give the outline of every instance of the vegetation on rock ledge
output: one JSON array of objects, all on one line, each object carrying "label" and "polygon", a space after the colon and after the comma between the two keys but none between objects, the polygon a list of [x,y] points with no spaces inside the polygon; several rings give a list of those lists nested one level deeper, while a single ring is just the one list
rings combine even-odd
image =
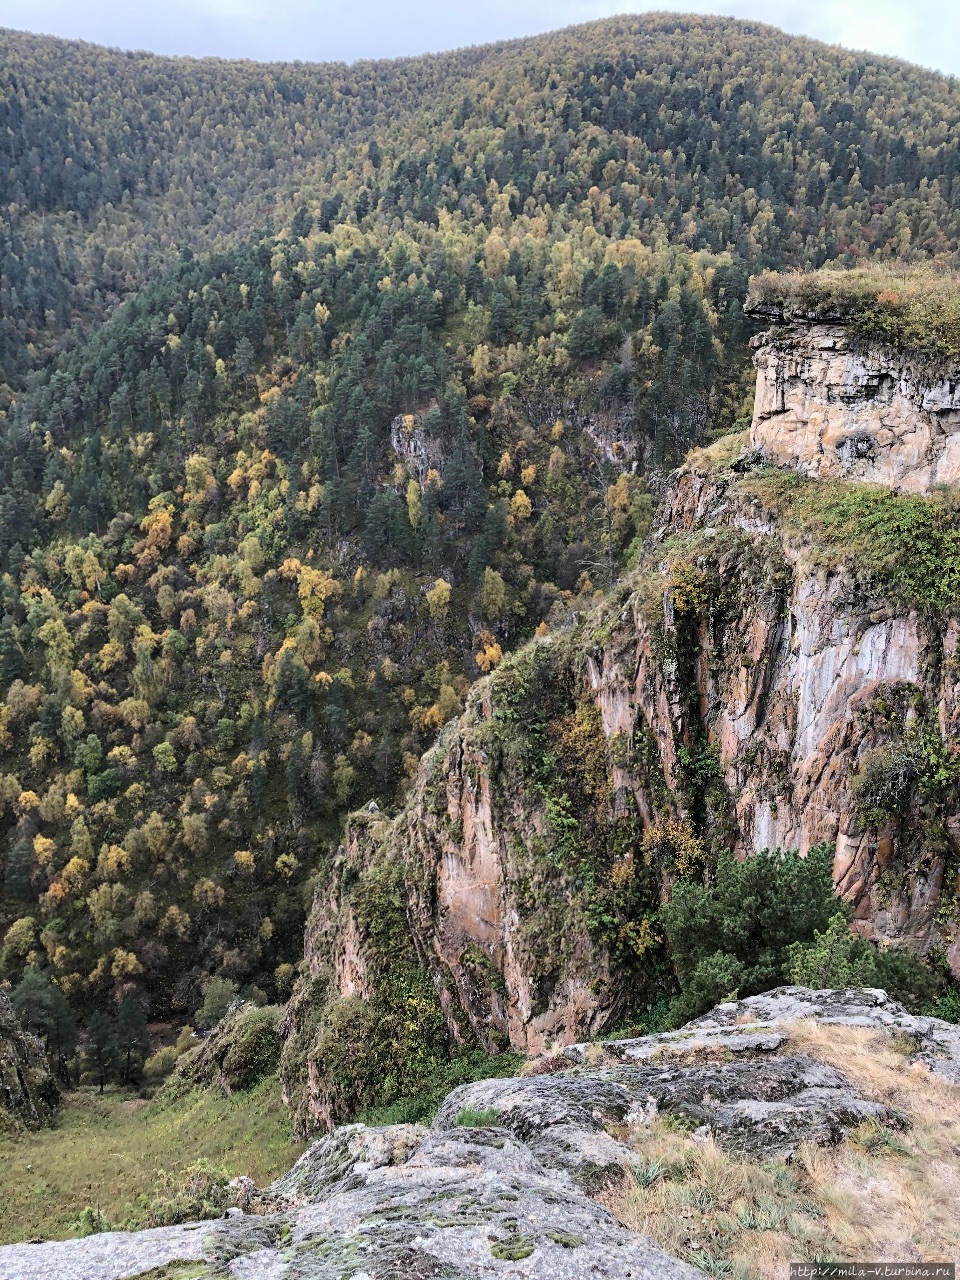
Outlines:
[{"label": "vegetation on rock ledge", "polygon": [[927,370],[939,366],[953,367],[960,358],[960,277],[954,271],[878,260],[850,270],[827,269],[797,274],[766,272],[751,280],[746,310],[765,317],[771,314],[783,321],[842,321],[859,344],[892,348]]}]

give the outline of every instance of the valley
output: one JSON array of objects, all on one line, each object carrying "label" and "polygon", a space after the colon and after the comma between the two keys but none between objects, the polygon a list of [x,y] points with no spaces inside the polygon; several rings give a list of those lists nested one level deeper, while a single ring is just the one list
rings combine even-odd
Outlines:
[{"label": "valley", "polygon": [[[923,1261],[956,1249],[956,1027],[960,1022],[960,162],[956,79],[729,19],[651,13],[443,55],[349,66],[181,60],[0,31],[0,186],[0,1126],[6,1206],[0,1276],[276,1278],[618,1275],[780,1275],[790,1259],[889,1250]],[[776,1142],[745,1119],[797,1095]],[[889,1235],[866,1223],[870,1194],[889,1200]]]}]

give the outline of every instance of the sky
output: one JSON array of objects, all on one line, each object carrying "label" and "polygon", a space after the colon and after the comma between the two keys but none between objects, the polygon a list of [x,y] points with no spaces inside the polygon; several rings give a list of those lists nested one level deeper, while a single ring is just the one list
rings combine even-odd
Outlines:
[{"label": "sky", "polygon": [[789,31],[856,48],[900,57],[960,77],[960,4],[955,0],[688,0],[680,3],[631,4],[628,0],[421,0],[411,5],[381,0],[132,0],[0,0],[0,26],[76,38],[128,49],[147,49],[160,53],[254,58],[260,60],[347,60],[401,56],[532,34],[616,13],[649,9],[724,14],[764,21]]}]

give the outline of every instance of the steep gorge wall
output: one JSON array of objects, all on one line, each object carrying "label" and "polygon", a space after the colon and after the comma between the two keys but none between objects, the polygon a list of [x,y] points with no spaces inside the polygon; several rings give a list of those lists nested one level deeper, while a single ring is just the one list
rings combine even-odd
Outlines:
[{"label": "steep gorge wall", "polygon": [[[954,790],[927,784],[960,728],[960,620],[922,615],[884,594],[855,564],[826,560],[784,523],[763,453],[770,454],[762,387],[751,441],[725,441],[687,466],[671,489],[643,564],[595,612],[574,626],[533,642],[472,690],[465,713],[424,758],[413,794],[397,818],[366,810],[351,821],[332,878],[319,893],[307,931],[306,974],[288,1013],[287,1087],[300,1109],[300,1123],[328,1125],[340,1118],[318,1045],[335,1008],[376,998],[391,950],[358,905],[367,879],[393,867],[417,972],[428,977],[453,1041],[532,1050],[589,1037],[641,1008],[653,978],[649,920],[687,858],[684,840],[709,851],[725,845],[743,856],[765,849],[834,844],[836,888],[852,903],[863,934],[925,953],[937,945],[960,972],[955,926],[960,815]],[[791,367],[802,367],[810,333],[803,333]],[[760,383],[770,367],[760,349]]]},{"label": "steep gorge wall", "polygon": [[771,463],[792,467],[810,478],[837,478],[877,483],[911,492],[926,493],[936,486],[960,483],[960,378],[940,372],[932,376],[891,351],[877,348],[860,349],[843,323],[812,323],[772,329],[754,338],[754,360],[758,373],[751,441]]}]

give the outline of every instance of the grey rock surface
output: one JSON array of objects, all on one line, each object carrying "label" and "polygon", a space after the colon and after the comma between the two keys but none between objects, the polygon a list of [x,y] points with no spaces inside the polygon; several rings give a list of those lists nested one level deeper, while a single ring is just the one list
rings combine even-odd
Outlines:
[{"label": "grey rock surface", "polygon": [[770,992],[717,1006],[710,1014],[684,1028],[702,1034],[724,1034],[735,1026],[739,1035],[755,1033],[762,1027],[780,1027],[805,1018],[812,1019],[821,1024],[862,1027],[911,1040],[914,1046],[913,1060],[925,1063],[934,1074],[952,1083],[960,1083],[960,1026],[934,1018],[910,1014],[903,1006],[880,989],[815,990],[799,987],[781,987]]},{"label": "grey rock surface", "polygon": [[263,1190],[240,1178],[237,1211],[220,1221],[64,1242],[0,1247],[0,1280],[129,1280],[165,1263],[169,1280],[481,1280],[490,1276],[545,1280],[689,1280],[702,1274],[619,1224],[591,1195],[620,1177],[631,1160],[630,1133],[664,1112],[699,1138],[709,1136],[743,1158],[789,1158],[799,1143],[833,1144],[866,1119],[897,1129],[907,1122],[900,1112],[864,1096],[835,1068],[790,1050],[783,1027],[803,1017],[830,1025],[863,1026],[910,1039],[918,1057],[946,1078],[960,1082],[960,1028],[932,1019],[914,1017],[880,991],[815,991],[785,988],[718,1007],[709,1016],[671,1034],[572,1047],[534,1075],[460,1085],[446,1097],[431,1125],[343,1126],[314,1144],[285,1175]]},{"label": "grey rock surface", "polygon": [[133,1232],[107,1232],[80,1239],[36,1244],[10,1245],[0,1248],[0,1280],[123,1280],[177,1260],[198,1261],[203,1258],[203,1238],[212,1224],[202,1222]]},{"label": "grey rock surface", "polygon": [[[861,1027],[910,1040],[914,1046],[913,1060],[923,1062],[937,1075],[952,1083],[960,1083],[960,1026],[934,1018],[914,1015],[880,989],[820,990],[786,986],[758,995],[718,1005],[708,1014],[676,1031],[631,1039],[600,1041],[604,1056],[630,1061],[708,1058],[718,1054],[751,1056],[779,1051],[787,1039],[784,1028],[801,1019],[811,1019],[821,1024]],[[574,1044],[563,1051],[573,1063],[585,1063],[596,1045]]]},{"label": "grey rock surface", "polygon": [[514,1080],[487,1080],[459,1087],[445,1101],[434,1124],[452,1124],[460,1108],[496,1114],[496,1123],[510,1130],[550,1165],[568,1168],[589,1185],[624,1163],[624,1148],[605,1133],[605,1125],[646,1123],[659,1112],[668,1112],[695,1129],[707,1129],[721,1146],[739,1154],[764,1159],[790,1158],[801,1141],[826,1146],[840,1141],[851,1128],[869,1119],[893,1128],[903,1127],[906,1119],[896,1110],[864,1098],[840,1072],[803,1054],[771,1055],[769,1045],[786,1037],[747,1037],[755,1043],[753,1058],[744,1049],[719,1055],[720,1042],[712,1044],[712,1060],[703,1061],[703,1041],[694,1036],[686,1062],[675,1050],[652,1057],[625,1055],[610,1065],[576,1066],[567,1073]]}]

